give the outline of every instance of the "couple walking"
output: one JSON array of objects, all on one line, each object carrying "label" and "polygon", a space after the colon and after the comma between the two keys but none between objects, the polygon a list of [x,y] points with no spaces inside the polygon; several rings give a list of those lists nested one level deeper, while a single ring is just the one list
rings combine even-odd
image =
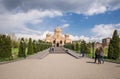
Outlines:
[{"label": "couple walking", "polygon": [[102,47],[100,47],[96,49],[95,54],[95,64],[97,61],[98,59],[98,64],[104,63],[104,52]]},{"label": "couple walking", "polygon": [[54,52],[54,48],[51,47],[49,51],[50,52]]}]

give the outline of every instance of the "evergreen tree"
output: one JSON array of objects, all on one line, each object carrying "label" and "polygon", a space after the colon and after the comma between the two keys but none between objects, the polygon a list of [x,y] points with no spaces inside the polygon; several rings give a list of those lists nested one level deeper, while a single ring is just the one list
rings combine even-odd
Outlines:
[{"label": "evergreen tree", "polygon": [[[119,38],[119,51],[120,51],[120,38]],[[119,53],[119,58],[120,58],[120,53]],[[119,36],[120,37],[120,36]]]},{"label": "evergreen tree", "polygon": [[108,50],[108,58],[111,59],[113,58],[114,50],[113,46],[112,45],[112,40],[111,38]]},{"label": "evergreen tree", "polygon": [[35,39],[33,42],[33,52],[36,53],[37,53],[37,45]]},{"label": "evergreen tree", "polygon": [[13,40],[12,41],[12,48],[18,48],[19,47],[19,43],[17,41]]},{"label": "evergreen tree", "polygon": [[39,44],[37,40],[36,47],[38,53],[39,51]]},{"label": "evergreen tree", "polygon": [[119,38],[119,36],[116,29],[113,34],[112,39],[111,39],[108,51],[108,58],[117,59],[119,59],[120,53],[120,49],[119,42],[120,44]]},{"label": "evergreen tree", "polygon": [[86,48],[86,42],[84,40],[82,41],[81,42],[80,50],[85,52]]},{"label": "evergreen tree", "polygon": [[32,40],[33,39],[29,38],[28,46],[28,50],[27,54],[29,55],[33,54],[34,50],[33,52],[33,45]]},{"label": "evergreen tree", "polygon": [[21,37],[20,46],[19,44],[19,49],[18,56],[21,57],[26,57],[26,44],[23,37],[22,39]]},{"label": "evergreen tree", "polygon": [[76,51],[80,51],[80,43],[78,42],[76,42]]},{"label": "evergreen tree", "polygon": [[92,43],[90,42],[88,43],[89,53],[92,53]]},{"label": "evergreen tree", "polygon": [[4,59],[8,58],[9,60],[12,56],[11,45],[11,40],[9,36],[4,35],[0,35],[0,58]]},{"label": "evergreen tree", "polygon": [[89,43],[87,45],[86,41],[82,40],[84,41],[81,41],[80,48],[80,50],[87,54],[90,53],[90,47],[91,47]]},{"label": "evergreen tree", "polygon": [[9,36],[7,36],[6,39],[6,56],[7,58],[11,58],[12,56],[12,44],[11,40]]},{"label": "evergreen tree", "polygon": [[0,33],[0,58],[2,58],[2,52],[3,44],[2,35]]},{"label": "evergreen tree", "polygon": [[73,43],[73,46],[75,52],[76,50],[76,43]]},{"label": "evergreen tree", "polygon": [[86,49],[85,51],[88,55],[90,52],[91,46],[89,42],[87,45],[86,43]]}]

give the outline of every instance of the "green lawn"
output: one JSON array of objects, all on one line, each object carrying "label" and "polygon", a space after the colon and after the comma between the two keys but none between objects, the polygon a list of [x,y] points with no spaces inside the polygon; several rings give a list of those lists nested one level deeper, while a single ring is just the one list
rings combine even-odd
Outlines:
[{"label": "green lawn", "polygon": [[104,56],[107,56],[108,52],[108,48],[104,48],[103,51],[104,49]]},{"label": "green lawn", "polygon": [[18,54],[19,49],[17,48],[12,48],[12,53],[13,59],[16,59]]},{"label": "green lawn", "polygon": [[[104,51],[104,57],[105,61],[110,62],[116,63],[120,63],[120,59],[115,60],[109,59],[107,59],[108,49],[109,48],[105,48],[103,49]],[[94,54],[93,56],[94,53],[92,53],[92,49],[90,54],[86,54],[87,57],[92,58],[93,58]]]},{"label": "green lawn", "polygon": [[1,57],[0,62],[6,61],[10,61],[8,60],[19,58],[17,57],[18,53],[18,48],[12,48],[12,57],[10,58],[2,58]]},{"label": "green lawn", "polygon": [[120,59],[114,60],[110,59],[106,59],[104,60],[108,62],[119,63],[120,65]]}]

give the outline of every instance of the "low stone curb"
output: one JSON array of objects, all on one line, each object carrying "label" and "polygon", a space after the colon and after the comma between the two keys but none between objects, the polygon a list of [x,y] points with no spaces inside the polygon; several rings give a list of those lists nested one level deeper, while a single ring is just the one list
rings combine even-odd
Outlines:
[{"label": "low stone curb", "polygon": [[[8,61],[0,62],[0,65],[5,64],[6,64],[18,61],[26,59],[32,59],[36,58],[41,59],[45,57],[49,54],[49,49],[45,49],[47,50],[44,50],[35,54],[32,55],[25,58],[20,58]],[[38,55],[39,54],[41,55]],[[38,56],[38,57],[37,58],[37,56]]]},{"label": "low stone curb", "polygon": [[81,55],[77,53],[76,53],[73,51],[69,49],[65,48],[63,48],[66,52],[67,53],[72,56],[78,59],[81,58]]},{"label": "low stone curb", "polygon": [[0,65],[5,64],[6,64],[18,61],[26,59],[24,58],[17,58],[19,59],[9,60],[11,61],[6,61],[0,62]]},{"label": "low stone curb", "polygon": [[35,54],[28,57],[26,58],[29,59],[42,59],[48,55],[49,53],[49,49],[45,49],[47,50],[44,50]]}]

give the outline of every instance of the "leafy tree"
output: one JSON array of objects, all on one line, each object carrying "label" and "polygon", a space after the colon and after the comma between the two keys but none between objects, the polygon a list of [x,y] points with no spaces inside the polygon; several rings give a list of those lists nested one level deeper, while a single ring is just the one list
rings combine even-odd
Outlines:
[{"label": "leafy tree", "polygon": [[51,43],[48,43],[41,40],[39,40],[36,42],[36,46],[37,52],[44,50],[52,46]]},{"label": "leafy tree", "polygon": [[74,50],[75,48],[75,44],[72,44],[68,43],[64,45],[64,47],[69,49]]},{"label": "leafy tree", "polygon": [[87,45],[86,43],[86,48],[85,52],[88,54],[89,54],[91,50],[90,51],[91,47],[89,43]]},{"label": "leafy tree", "polygon": [[73,43],[73,48],[75,52],[76,49],[76,43]]},{"label": "leafy tree", "polygon": [[14,48],[18,48],[19,47],[19,43],[17,41],[13,40],[11,41],[12,43],[12,47]]},{"label": "leafy tree", "polygon": [[80,51],[80,43],[78,42],[76,42],[76,51]]},{"label": "leafy tree", "polygon": [[80,50],[85,52],[86,54],[90,53],[90,47],[91,47],[89,43],[87,45],[86,41],[82,40],[84,41],[81,41],[81,43]]},{"label": "leafy tree", "polygon": [[86,49],[86,43],[83,39],[83,41],[81,41],[81,45],[80,48],[81,46],[80,50],[82,51],[85,51]]}]

